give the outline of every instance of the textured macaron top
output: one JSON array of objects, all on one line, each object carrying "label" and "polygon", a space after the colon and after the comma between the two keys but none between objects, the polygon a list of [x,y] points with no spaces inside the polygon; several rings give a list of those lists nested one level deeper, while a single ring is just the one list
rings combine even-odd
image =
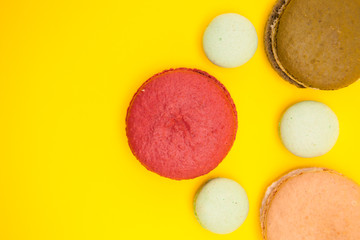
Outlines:
[{"label": "textured macaron top", "polygon": [[266,27],[265,39],[266,51],[272,65],[283,78],[300,87],[308,87],[325,90],[333,90],[345,87],[356,81],[360,78],[360,0],[355,0],[279,0],[275,6],[271,14]]},{"label": "textured macaron top", "polygon": [[360,239],[360,186],[350,179],[330,169],[316,168],[305,168],[292,171],[270,186],[267,191],[264,198],[261,210],[261,222],[264,240],[293,240],[304,239],[315,240],[322,239],[353,240]]},{"label": "textured macaron top", "polygon": [[134,96],[128,109],[126,121],[127,125],[126,129],[129,145],[134,155],[147,169],[165,177],[176,179],[191,179],[206,174],[217,166],[227,154],[231,148],[235,139],[237,128],[237,115],[234,103],[225,87],[217,79],[202,71],[194,69],[179,68],[165,71],[152,77],[142,85]]}]

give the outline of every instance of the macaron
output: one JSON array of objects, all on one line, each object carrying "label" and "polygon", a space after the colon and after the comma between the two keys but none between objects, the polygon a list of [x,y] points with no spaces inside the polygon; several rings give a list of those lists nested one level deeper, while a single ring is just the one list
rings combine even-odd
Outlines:
[{"label": "macaron", "polygon": [[307,168],[295,170],[282,177],[268,188],[265,194],[260,212],[260,219],[263,237],[264,240],[296,240],[301,239],[318,240],[323,239],[350,240],[355,240],[360,239],[360,186],[352,180],[333,170],[321,168]]},{"label": "macaron", "polygon": [[221,67],[228,68],[232,68],[240,66],[244,64],[252,58],[257,48],[258,40],[255,28],[251,22],[247,18],[235,13],[227,13],[215,17],[207,27],[203,36],[203,48],[208,59],[215,64]]},{"label": "macaron", "polygon": [[360,77],[360,0],[278,0],[273,9],[266,24],[265,33],[265,47],[268,58],[272,66],[279,74],[283,78],[293,84],[301,88],[306,87],[323,90],[336,90],[347,86],[357,81]]},{"label": "macaron", "polygon": [[179,68],[164,71],[151,77],[138,89],[130,103],[126,118],[126,132],[130,149],[137,159],[149,170],[165,177],[178,180],[195,178],[211,171],[223,160],[230,150],[235,140],[237,129],[237,114],[235,105],[228,91],[216,78],[203,71],[195,69]]},{"label": "macaron", "polygon": [[199,190],[194,200],[194,209],[197,220],[204,228],[214,233],[221,234],[227,234],[233,232],[241,226],[247,217],[249,209],[249,204],[246,192],[238,183],[230,179],[224,178],[216,178],[209,181],[203,186]]},{"label": "macaron", "polygon": [[288,150],[297,156],[307,158],[320,156],[330,151],[337,141],[339,134],[339,123],[336,114],[326,105],[322,103],[314,101],[303,101],[295,104],[286,110],[281,119],[280,124],[280,136],[283,144]]}]

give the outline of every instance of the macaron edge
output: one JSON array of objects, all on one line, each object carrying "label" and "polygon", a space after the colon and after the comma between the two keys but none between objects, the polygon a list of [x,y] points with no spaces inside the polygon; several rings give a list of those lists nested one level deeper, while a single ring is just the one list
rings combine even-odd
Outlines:
[{"label": "macaron edge", "polygon": [[306,88],[306,86],[297,80],[292,76],[286,70],[282,65],[277,55],[276,46],[276,33],[278,29],[279,20],[284,10],[291,0],[278,0],[275,4],[269,16],[265,26],[264,41],[265,51],[270,63],[277,73],[285,80],[299,88]]}]

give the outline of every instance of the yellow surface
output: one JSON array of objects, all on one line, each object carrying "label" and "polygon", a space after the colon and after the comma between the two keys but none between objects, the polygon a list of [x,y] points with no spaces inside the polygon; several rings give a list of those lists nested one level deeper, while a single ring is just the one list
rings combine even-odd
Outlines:
[{"label": "yellow surface", "polygon": [[[242,1],[189,1],[90,1],[56,0],[8,1],[0,0],[0,240],[21,239],[77,239],[245,239],[260,240],[259,207],[266,186],[288,170],[304,166],[321,166],[336,169],[360,183],[359,111],[360,101],[360,82],[356,83],[345,89],[331,92],[299,89],[282,80],[270,66],[266,58],[262,41],[265,22],[274,0]],[[181,181],[168,180],[148,171],[138,163],[129,150],[125,133],[125,117],[128,104],[137,88],[151,75],[170,67],[195,67],[206,71],[218,78],[229,90],[238,109],[239,128],[234,146],[224,161],[210,174],[193,180]],[[278,122],[282,112],[290,105],[301,100],[316,100],[324,102],[334,110],[340,120],[340,137],[334,149],[324,156],[312,159],[302,159],[294,156],[282,146],[277,131]],[[247,190],[250,203],[250,211],[247,220],[236,232],[225,236],[213,234],[205,230],[197,223],[192,210],[192,199],[198,187],[207,180],[217,176],[233,178]],[[253,23],[258,33],[259,45],[256,54],[247,64],[234,69],[222,69],[208,61],[201,47],[202,32],[213,17],[225,12],[234,12],[244,15]]]}]

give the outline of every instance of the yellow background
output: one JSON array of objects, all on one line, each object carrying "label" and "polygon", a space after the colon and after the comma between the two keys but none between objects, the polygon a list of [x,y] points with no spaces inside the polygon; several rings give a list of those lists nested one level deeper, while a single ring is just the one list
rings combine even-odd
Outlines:
[{"label": "yellow background", "polygon": [[[0,240],[35,239],[243,239],[260,240],[259,213],[260,203],[266,187],[274,180],[288,170],[304,166],[319,166],[333,168],[360,182],[360,149],[359,145],[360,127],[360,82],[338,91],[322,91],[298,89],[282,80],[271,67],[265,56],[263,42],[263,29],[274,0],[243,1],[239,0],[203,1],[186,0],[180,1],[110,1],[36,0],[22,1],[0,0]],[[225,85],[233,97],[238,111],[239,127],[235,144],[226,159],[210,174],[193,180],[177,181],[166,179],[148,171],[134,158],[129,149],[125,133],[125,116],[128,105],[137,88],[149,77],[162,70],[176,67],[200,68],[215,76]],[[282,146],[277,131],[278,122],[283,111],[292,104],[302,100],[316,100],[328,104],[337,115],[340,122],[340,136],[336,145],[328,154],[318,158],[306,159],[295,157]],[[240,183],[248,193],[250,209],[247,221],[236,231],[228,235],[217,235],[203,229],[194,218],[192,202],[196,190],[207,180],[218,176],[232,178]],[[253,58],[243,66],[233,69],[226,69],[215,66],[206,58],[201,45],[202,34],[209,22],[220,13],[235,12],[247,17],[255,26],[259,39],[258,48]]]}]

